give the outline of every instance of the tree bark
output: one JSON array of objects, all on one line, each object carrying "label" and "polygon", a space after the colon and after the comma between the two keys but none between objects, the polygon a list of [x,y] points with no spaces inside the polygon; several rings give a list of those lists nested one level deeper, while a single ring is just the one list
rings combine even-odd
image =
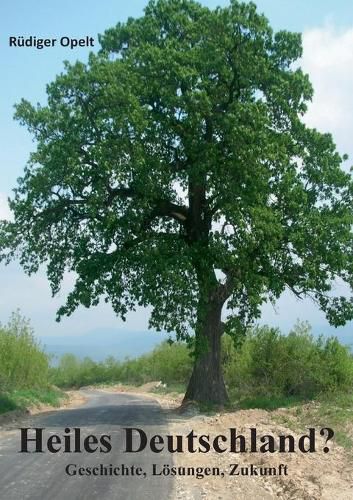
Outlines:
[{"label": "tree bark", "polygon": [[201,324],[196,334],[196,356],[192,374],[184,398],[184,402],[193,400],[197,402],[223,405],[229,401],[224,381],[221,363],[221,339],[222,331],[221,314],[223,301],[208,300]]}]

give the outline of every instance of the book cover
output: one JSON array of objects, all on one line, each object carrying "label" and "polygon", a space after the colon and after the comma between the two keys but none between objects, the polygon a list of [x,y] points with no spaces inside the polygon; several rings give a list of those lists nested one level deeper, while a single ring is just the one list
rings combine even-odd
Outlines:
[{"label": "book cover", "polygon": [[211,0],[59,1],[6,0],[1,3],[1,32],[0,305],[0,498],[5,500],[220,499],[353,499],[352,445],[353,377],[352,335],[353,235],[352,129],[353,5],[342,0],[317,2]]}]

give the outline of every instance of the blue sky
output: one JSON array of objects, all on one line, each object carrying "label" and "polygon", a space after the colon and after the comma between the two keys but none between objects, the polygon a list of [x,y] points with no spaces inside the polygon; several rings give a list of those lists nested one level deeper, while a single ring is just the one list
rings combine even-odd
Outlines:
[{"label": "blue sky", "polygon": [[[45,87],[63,68],[62,60],[86,60],[89,49],[81,48],[72,50],[58,46],[41,50],[30,48],[9,48],[8,37],[21,35],[54,38],[65,36],[77,38],[88,35],[94,37],[98,48],[97,34],[130,16],[140,16],[147,1],[137,0],[129,2],[114,0],[51,0],[2,0],[0,8],[0,61],[2,72],[0,83],[0,134],[1,139],[0,158],[0,218],[8,216],[6,200],[22,171],[30,151],[34,146],[28,133],[13,120],[13,105],[23,97],[34,103],[45,100]],[[260,11],[265,13],[274,29],[286,29],[303,32],[304,48],[303,67],[310,75],[317,94],[306,118],[308,124],[333,133],[340,151],[353,154],[353,148],[351,144],[353,99],[351,95],[353,80],[353,3],[346,0],[322,0],[318,1],[298,0],[258,0],[257,4]],[[28,278],[15,262],[6,268],[0,263],[1,294],[0,299],[0,321],[5,322],[11,311],[18,307],[31,319],[36,330],[40,335],[49,334],[61,335],[82,333],[89,328],[114,327],[130,330],[147,329],[147,312],[140,310],[130,316],[126,325],[116,318],[108,306],[101,306],[90,311],[82,309],[60,324],[54,323],[55,311],[62,302],[72,283],[69,277],[65,282],[61,296],[52,300],[44,273]],[[308,302],[299,303],[293,298],[286,295],[279,301],[276,312],[272,307],[264,307],[263,321],[288,329],[298,317],[312,322],[315,331],[332,332],[322,315]],[[200,3],[208,6],[227,5],[226,1],[204,0]],[[349,325],[337,333],[346,338],[351,329]]]},{"label": "blue sky", "polygon": [[[98,48],[97,34],[120,21],[124,21],[130,16],[137,16],[142,14],[146,1],[138,0],[127,2],[116,0],[76,0],[75,2],[67,0],[54,1],[40,0],[5,0],[1,2],[0,19],[0,51],[1,65],[3,77],[0,82],[1,105],[0,110],[0,126],[2,141],[0,156],[0,191],[8,193],[21,173],[31,147],[31,140],[27,132],[12,120],[14,103],[25,97],[32,102],[42,101],[45,97],[45,85],[53,79],[62,69],[62,60],[86,60],[89,49],[83,48],[72,50],[61,47],[48,48],[41,50],[8,47],[8,36],[33,35],[53,38],[61,36],[82,37],[87,35],[95,37]],[[341,30],[353,25],[353,3],[346,0],[307,1],[303,0],[263,0],[257,2],[259,10],[265,13],[275,29],[287,29],[301,32],[310,28],[323,25],[329,20]],[[227,5],[227,1],[203,0],[203,4],[212,7],[219,5]]]}]

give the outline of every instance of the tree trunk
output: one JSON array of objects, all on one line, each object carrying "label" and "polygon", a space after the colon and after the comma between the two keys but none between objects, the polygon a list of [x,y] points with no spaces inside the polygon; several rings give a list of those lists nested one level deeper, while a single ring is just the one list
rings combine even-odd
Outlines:
[{"label": "tree trunk", "polygon": [[222,331],[221,314],[223,302],[208,300],[204,318],[196,334],[196,341],[200,348],[196,348],[197,352],[192,374],[188,386],[183,402],[192,400],[197,402],[224,405],[228,400],[227,390],[225,386],[221,364],[221,339]]}]

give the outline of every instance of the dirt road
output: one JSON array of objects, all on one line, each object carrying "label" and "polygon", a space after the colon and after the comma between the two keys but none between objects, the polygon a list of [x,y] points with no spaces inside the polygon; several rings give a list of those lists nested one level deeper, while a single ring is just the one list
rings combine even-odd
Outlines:
[{"label": "dirt road", "polygon": [[[63,435],[66,427],[73,433],[73,428],[80,428],[82,436],[94,435],[99,436],[106,434],[111,436],[112,450],[108,453],[66,453],[61,451],[57,453],[20,453],[20,431],[15,429],[0,434],[0,498],[8,500],[84,500],[99,499],[103,500],[130,499],[166,499],[171,497],[172,485],[171,479],[150,476],[152,463],[158,467],[166,462],[171,464],[171,457],[161,453],[144,452],[136,453],[124,453],[122,447],[124,427],[141,427],[149,434],[166,433],[166,422],[158,403],[149,398],[127,394],[117,394],[95,391],[85,391],[87,402],[79,408],[43,413],[32,417],[21,423],[21,427],[45,428],[44,434],[46,439],[54,434]],[[74,465],[87,468],[101,464],[118,466],[125,465],[125,469],[130,471],[133,464],[135,472],[139,466],[147,475],[136,476],[68,476],[65,472],[65,467],[72,463],[71,471],[75,470]],[[34,449],[34,443],[29,443],[29,450]]]},{"label": "dirt road", "polygon": [[[227,429],[234,427],[246,436],[251,428],[256,428],[260,435],[296,434],[294,430],[286,425],[289,416],[295,418],[291,410],[285,409],[268,412],[264,410],[247,410],[221,413],[211,416],[203,415],[197,412],[180,413],[178,399],[144,393],[136,394],[125,392],[132,388],[117,387],[101,390],[86,390],[81,393],[87,402],[77,408],[45,412],[16,423],[16,428],[0,431],[0,497],[9,500],[92,500],[96,499],[109,500],[117,499],[136,500],[144,499],[173,500],[305,500],[353,500],[353,459],[345,450],[333,442],[329,454],[322,453],[324,442],[319,441],[316,453],[265,454],[247,453],[242,454],[226,453],[152,453],[150,449],[137,453],[127,453],[123,451],[127,427],[136,427],[144,430],[149,437],[156,434],[178,436],[186,436],[192,429],[198,434],[214,436],[227,433]],[[80,428],[82,436],[111,434],[112,450],[108,453],[34,453],[20,453],[20,432],[18,427],[44,427],[46,439],[55,434],[63,435],[67,426],[74,442],[74,428]],[[288,476],[220,476],[211,475],[200,478],[193,476],[153,476],[153,467],[159,470],[165,466],[197,469],[209,467],[227,470],[236,461],[242,466],[268,467],[277,468],[283,462],[288,468]],[[146,474],[141,476],[69,476],[64,472],[68,463],[86,468],[112,464],[116,467],[140,467]]]}]

